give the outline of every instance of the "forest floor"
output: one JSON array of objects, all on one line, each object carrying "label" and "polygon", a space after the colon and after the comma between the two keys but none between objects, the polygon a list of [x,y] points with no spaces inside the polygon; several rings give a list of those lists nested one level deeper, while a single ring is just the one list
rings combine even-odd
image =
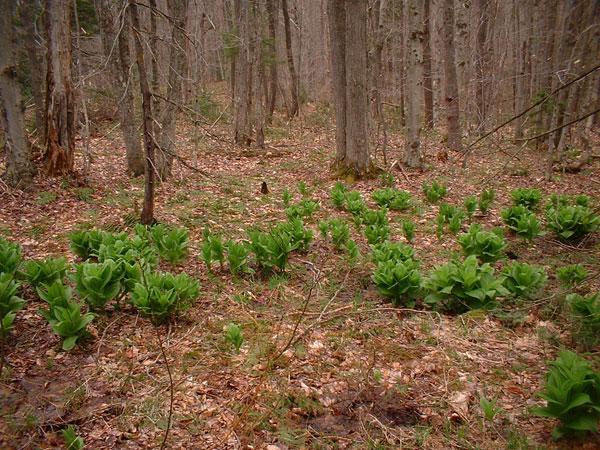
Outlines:
[{"label": "forest floor", "polygon": [[[545,266],[550,282],[538,298],[499,315],[476,313],[454,316],[392,307],[377,292],[371,280],[372,269],[365,237],[350,227],[363,255],[353,264],[317,234],[316,223],[324,218],[351,216],[334,208],[328,195],[336,180],[329,170],[335,145],[333,128],[322,110],[309,107],[303,118],[290,125],[281,119],[267,131],[267,150],[243,150],[205,136],[200,128],[181,124],[177,145],[181,156],[202,173],[176,163],[172,179],[157,188],[156,216],[159,221],[189,228],[192,246],[188,260],[176,269],[201,280],[201,296],[184,317],[158,329],[128,306],[99,315],[90,326],[93,338],[69,352],[60,351],[60,341],[37,311],[43,305],[30,288],[23,289],[28,304],[18,315],[6,352],[6,366],[0,380],[0,448],[61,448],[60,428],[73,423],[89,448],[159,448],[167,428],[170,399],[169,375],[158,341],[163,342],[174,384],[173,414],[167,448],[198,449],[267,449],[508,448],[599,448],[598,435],[583,441],[552,441],[550,434],[555,422],[532,415],[530,407],[543,404],[538,396],[549,362],[561,347],[578,348],[561,304],[565,295],[554,276],[556,267],[581,262],[592,274],[588,290],[599,290],[600,238],[597,234],[576,247],[559,243],[550,233],[529,244],[507,235],[513,258]],[[35,193],[0,190],[0,234],[22,245],[25,259],[66,254],[72,262],[68,236],[72,230],[94,227],[110,230],[130,230],[143,200],[143,179],[130,179],[125,172],[124,148],[117,128],[106,126],[91,138],[94,161],[85,187],[66,179],[38,179]],[[545,193],[585,193],[600,201],[600,161],[577,174],[556,173],[551,183],[543,180],[544,154],[531,148],[515,148],[493,139],[475,152],[467,169],[461,169],[458,155],[443,158],[441,136],[431,132],[423,139],[428,167],[424,172],[392,169],[396,187],[412,192],[416,207],[406,213],[390,212],[393,240],[402,240],[400,220],[408,216],[417,224],[414,246],[424,274],[460,250],[454,235],[446,233],[439,240],[435,234],[436,207],[425,202],[421,183],[439,178],[449,186],[448,202],[461,206],[465,197],[491,186],[498,195],[488,215],[475,215],[475,222],[501,226],[499,211],[510,204],[510,190],[516,187],[538,187]],[[201,260],[199,249],[205,225],[225,238],[242,239],[248,227],[274,224],[285,219],[282,194],[286,188],[300,200],[296,184],[303,180],[321,207],[308,223],[316,232],[308,254],[294,253],[289,270],[283,275],[234,278],[216,266],[211,274]],[[245,341],[237,354],[225,340],[223,330],[230,321],[241,325]],[[401,159],[401,133],[389,133],[387,163]],[[382,185],[376,178],[351,184],[373,206],[370,193]],[[495,400],[499,409],[494,420],[486,420],[479,403],[480,396]],[[217,125],[211,132],[225,136],[228,127]],[[263,181],[268,184],[269,194],[259,192]]]}]

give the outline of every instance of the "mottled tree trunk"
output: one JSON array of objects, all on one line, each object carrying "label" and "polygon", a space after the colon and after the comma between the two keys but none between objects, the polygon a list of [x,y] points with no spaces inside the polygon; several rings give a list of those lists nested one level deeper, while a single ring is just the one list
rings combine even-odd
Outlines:
[{"label": "mottled tree trunk", "polygon": [[126,149],[127,171],[134,176],[138,176],[144,174],[144,159],[140,136],[135,118],[134,94],[131,88],[129,73],[131,62],[129,43],[128,15],[123,16],[117,23],[113,2],[109,0],[96,0],[96,7],[101,33],[104,57],[108,59],[108,64],[114,98],[118,108],[120,124]]},{"label": "mottled tree trunk", "polygon": [[444,56],[445,62],[444,66],[445,82],[445,101],[447,121],[448,146],[451,150],[458,151],[462,151],[462,141],[459,111],[459,97],[455,59],[454,26],[454,0],[444,0]]},{"label": "mottled tree trunk", "polygon": [[45,16],[47,48],[46,97],[46,122],[45,126],[46,146],[44,157],[48,174],[52,176],[65,175],[73,172],[75,141],[75,105],[71,69],[72,60],[71,51],[71,28],[72,4],[70,0],[46,0],[45,7]]},{"label": "mottled tree trunk", "polygon": [[234,142],[239,145],[248,146],[252,143],[251,105],[251,82],[252,64],[249,40],[250,36],[249,25],[249,4],[248,0],[235,0],[235,18],[239,42],[238,52],[236,56],[235,71],[234,112]]},{"label": "mottled tree trunk", "polygon": [[27,55],[29,66],[30,85],[31,91],[35,105],[35,124],[37,132],[41,142],[45,142],[44,129],[44,82],[43,78],[44,70],[44,62],[36,42],[37,29],[36,27],[37,19],[40,13],[40,7],[38,1],[34,0],[26,0],[22,5],[20,10],[23,23],[24,31],[22,38]]},{"label": "mottled tree trunk", "polygon": [[145,150],[145,179],[144,202],[140,220],[142,224],[149,225],[154,224],[154,150],[155,146],[153,133],[152,98],[148,81],[144,59],[144,53],[139,33],[141,32],[140,27],[139,15],[137,9],[137,5],[135,0],[129,0],[129,11],[131,18],[135,47],[136,62],[138,67],[140,88],[142,95],[142,103],[143,123]]},{"label": "mottled tree trunk", "polygon": [[476,118],[477,128],[481,136],[485,131],[485,125],[487,114],[487,101],[486,96],[489,83],[487,79],[489,66],[490,50],[486,48],[489,21],[488,10],[488,0],[477,0],[477,9],[479,20],[476,38],[476,57],[475,61],[476,87]]},{"label": "mottled tree trunk", "polygon": [[281,0],[284,23],[285,36],[287,60],[291,81],[291,99],[289,115],[291,117],[297,116],[299,111],[298,94],[298,78],[294,62],[291,37],[290,20],[287,0]]},{"label": "mottled tree trunk", "polygon": [[406,101],[407,111],[405,147],[403,161],[406,166],[419,168],[422,166],[422,158],[420,148],[421,104],[423,89],[423,19],[424,13],[422,0],[406,0],[405,7],[407,30],[407,50],[406,55],[407,79],[406,86],[409,94]]},{"label": "mottled tree trunk", "polygon": [[167,0],[172,30],[168,76],[167,99],[161,109],[160,126],[160,133],[158,138],[159,150],[156,161],[159,177],[163,180],[171,175],[173,159],[176,151],[174,147],[176,119],[179,106],[182,101],[182,77],[186,70],[185,45],[185,26],[188,7],[188,0]]},{"label": "mottled tree trunk", "polygon": [[277,30],[278,0],[266,0],[266,4],[268,19],[269,34],[270,40],[269,47],[272,51],[271,58],[269,62],[269,83],[267,105],[267,112],[266,119],[267,123],[270,123],[275,109],[277,96],[277,80],[278,76],[277,69]]},{"label": "mottled tree trunk", "polygon": [[2,177],[11,187],[26,188],[31,185],[33,172],[30,160],[30,154],[25,132],[24,115],[24,109],[21,97],[20,88],[16,75],[16,34],[14,28],[14,9],[13,0],[0,0],[0,30],[0,89],[0,126],[4,131],[5,140],[4,145],[4,150],[6,154],[6,170]]},{"label": "mottled tree trunk", "polygon": [[433,128],[434,124],[433,106],[433,93],[432,70],[431,30],[431,0],[423,0],[424,12],[424,22],[423,45],[423,57],[424,111],[424,123],[426,128]]}]

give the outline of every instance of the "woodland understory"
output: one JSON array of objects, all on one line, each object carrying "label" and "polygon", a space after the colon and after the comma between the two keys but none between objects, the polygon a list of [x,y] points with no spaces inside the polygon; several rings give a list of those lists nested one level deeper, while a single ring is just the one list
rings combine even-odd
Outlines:
[{"label": "woodland understory", "polygon": [[[155,215],[160,222],[189,229],[190,254],[177,268],[161,262],[162,269],[189,274],[200,281],[200,295],[191,308],[175,320],[156,327],[129,305],[110,306],[88,326],[92,336],[67,353],[60,350],[60,340],[37,312],[43,304],[29,286],[22,289],[26,303],[5,346],[5,363],[0,386],[2,390],[0,443],[3,448],[52,448],[64,445],[59,430],[71,423],[89,448],[159,448],[168,424],[171,385],[173,400],[168,448],[598,448],[598,436],[553,442],[549,434],[556,423],[531,414],[530,407],[543,404],[535,394],[541,389],[548,364],[562,347],[579,348],[564,300],[565,290],[555,278],[556,267],[579,263],[591,273],[582,292],[599,290],[600,242],[597,233],[574,245],[561,243],[551,232],[529,244],[514,236],[506,235],[510,258],[543,266],[549,275],[548,285],[536,298],[517,305],[509,303],[493,313],[475,312],[457,316],[421,308],[396,307],[384,300],[373,285],[369,247],[358,228],[349,227],[362,255],[352,262],[318,234],[315,226],[319,220],[339,217],[351,223],[351,215],[333,207],[329,194],[337,180],[330,171],[335,139],[331,120],[309,104],[293,123],[278,115],[268,130],[265,151],[244,150],[205,136],[200,128],[182,120],[177,130],[179,152],[197,171],[175,163],[173,179],[157,186]],[[600,169],[597,158],[580,173],[555,173],[551,181],[544,181],[543,159],[534,147],[515,147],[496,136],[479,149],[468,168],[462,170],[458,153],[439,159],[443,137],[431,131],[423,142],[425,160],[435,162],[424,170],[387,168],[395,187],[411,192],[414,205],[406,212],[390,212],[391,240],[402,241],[401,219],[412,218],[416,225],[413,247],[424,273],[460,251],[455,235],[446,232],[436,238],[437,208],[423,198],[422,183],[436,179],[448,186],[448,203],[460,206],[467,195],[478,195],[484,187],[496,189],[496,198],[487,214],[476,213],[472,220],[487,226],[503,225],[498,212],[511,203],[510,191],[519,187],[537,187],[545,194],[587,194],[598,202]],[[63,255],[76,260],[69,248],[69,233],[78,229],[130,230],[138,218],[143,195],[143,180],[125,175],[123,143],[111,123],[105,123],[91,137],[93,168],[84,187],[76,178],[35,179],[35,194],[1,189],[0,230],[4,237],[21,244],[24,259]],[[210,272],[199,255],[204,227],[227,238],[243,239],[248,227],[266,228],[285,219],[282,195],[286,189],[299,201],[298,182],[305,195],[321,206],[305,223],[316,233],[307,253],[294,252],[284,273],[235,276],[214,264]],[[372,207],[371,192],[392,181],[387,177],[349,183]],[[223,335],[229,323],[239,324],[245,338],[238,353]],[[394,131],[388,138],[388,166],[401,157],[402,135]],[[481,397],[495,401],[496,414],[487,420],[480,404]],[[213,128],[213,137],[226,134],[226,125]],[[80,169],[83,157],[79,142],[75,165]],[[171,371],[172,383],[161,350],[161,342]],[[268,185],[268,194],[260,193],[263,180]]]}]

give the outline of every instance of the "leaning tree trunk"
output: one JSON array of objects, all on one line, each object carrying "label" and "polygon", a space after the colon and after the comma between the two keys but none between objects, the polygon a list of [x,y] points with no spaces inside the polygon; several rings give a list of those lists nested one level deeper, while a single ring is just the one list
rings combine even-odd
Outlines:
[{"label": "leaning tree trunk", "polygon": [[345,163],[346,153],[346,77],[345,54],[345,21],[344,4],[345,0],[328,0],[328,16],[330,40],[332,77],[331,80],[336,123],[336,153],[334,165],[334,169],[342,168]]},{"label": "leaning tree trunk", "polygon": [[293,117],[298,115],[299,108],[298,95],[298,79],[293,56],[290,23],[289,11],[288,9],[287,0],[281,0],[284,22],[285,37],[287,57],[288,66],[291,80],[291,104],[288,116]]},{"label": "leaning tree trunk", "polygon": [[[125,145],[128,172],[134,176],[138,176],[144,174],[144,159],[140,136],[135,119],[134,95],[131,87],[129,74],[131,63],[128,27],[128,16],[124,15],[119,21],[115,23],[115,15],[112,8],[113,2],[109,0],[96,0],[96,7],[101,33],[104,57],[108,59],[108,66],[112,84],[113,96],[117,104],[121,129]],[[118,34],[116,30],[121,30]]]},{"label": "leaning tree trunk", "polygon": [[462,150],[461,132],[459,110],[459,98],[457,76],[455,60],[454,29],[454,0],[444,0],[443,9],[444,7],[444,28],[445,34],[444,38],[445,80],[445,97],[448,133],[447,143],[450,150],[458,151]]},{"label": "leaning tree trunk", "polygon": [[167,100],[161,109],[160,132],[158,143],[159,149],[156,160],[159,177],[163,180],[171,175],[173,161],[176,149],[174,145],[176,120],[178,108],[182,100],[182,75],[186,70],[186,60],[184,52],[185,46],[185,25],[188,8],[188,0],[168,0],[168,6],[172,24],[172,32],[167,93]]},{"label": "leaning tree trunk", "polygon": [[30,160],[29,150],[25,132],[24,111],[19,85],[16,74],[16,46],[13,20],[14,16],[14,0],[0,0],[0,28],[3,32],[0,32],[0,128],[4,130],[5,137],[6,171],[2,177],[12,187],[25,188],[31,185],[33,172]]},{"label": "leaning tree trunk", "polygon": [[45,16],[47,48],[46,97],[46,122],[45,126],[46,146],[44,158],[48,174],[53,177],[73,173],[75,141],[75,104],[71,70],[72,59],[71,52],[71,37],[70,33],[72,12],[70,0],[45,0]]},{"label": "leaning tree trunk", "polygon": [[407,67],[407,79],[406,84],[409,95],[407,97],[407,113],[405,146],[403,158],[404,164],[409,167],[421,168],[422,164],[422,158],[420,148],[421,102],[423,90],[423,47],[422,43],[423,37],[423,3],[419,0],[406,0],[407,46],[407,59],[406,63]]}]

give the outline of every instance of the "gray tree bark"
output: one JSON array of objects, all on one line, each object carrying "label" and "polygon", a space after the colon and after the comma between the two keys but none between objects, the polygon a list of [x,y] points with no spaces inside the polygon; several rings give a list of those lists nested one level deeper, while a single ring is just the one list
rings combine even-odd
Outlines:
[{"label": "gray tree bark", "polygon": [[444,66],[445,82],[445,100],[448,134],[447,142],[450,150],[458,151],[462,151],[462,135],[460,121],[459,97],[456,66],[455,62],[454,21],[454,0],[444,0],[443,6],[444,8],[444,56],[445,62]]}]

